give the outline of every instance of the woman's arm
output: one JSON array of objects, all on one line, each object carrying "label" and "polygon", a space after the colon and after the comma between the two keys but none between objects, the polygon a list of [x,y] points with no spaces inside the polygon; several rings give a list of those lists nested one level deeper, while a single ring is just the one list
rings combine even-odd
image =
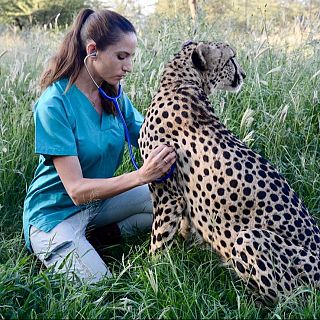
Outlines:
[{"label": "woman's arm", "polygon": [[160,145],[150,153],[148,158],[140,169],[136,171],[128,173],[115,177],[103,179],[92,179],[84,178],[82,172],[79,160],[77,156],[64,156],[54,157],[53,160],[54,165],[65,188],[75,205],[81,205],[96,200],[100,200],[112,197],[137,186],[152,182],[167,172],[175,161],[175,154],[173,148],[164,145]]}]

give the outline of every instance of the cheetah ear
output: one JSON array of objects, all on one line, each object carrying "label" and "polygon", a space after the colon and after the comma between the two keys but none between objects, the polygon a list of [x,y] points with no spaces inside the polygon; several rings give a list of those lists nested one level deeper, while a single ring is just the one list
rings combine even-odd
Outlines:
[{"label": "cheetah ear", "polygon": [[184,42],[182,46],[182,49],[188,46],[194,42],[192,40],[188,40]]},{"label": "cheetah ear", "polygon": [[205,56],[206,54],[207,49],[208,51],[207,45],[201,42],[202,43],[199,43],[192,53],[191,58],[192,61],[194,65],[197,69],[201,71],[205,71],[207,69]]},{"label": "cheetah ear", "polygon": [[219,49],[216,45],[207,43],[200,42],[193,52],[191,58],[196,68],[202,71],[208,70],[212,68],[212,67],[221,57],[221,49]]}]

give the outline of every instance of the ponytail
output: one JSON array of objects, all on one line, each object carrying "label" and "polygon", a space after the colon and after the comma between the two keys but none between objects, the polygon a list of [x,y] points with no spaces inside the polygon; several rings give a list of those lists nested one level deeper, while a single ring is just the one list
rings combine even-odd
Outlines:
[{"label": "ponytail", "polygon": [[71,29],[66,35],[61,44],[56,54],[49,63],[49,66],[43,73],[40,80],[40,86],[42,90],[49,86],[56,81],[62,78],[69,78],[69,83],[67,89],[74,83],[83,65],[83,61],[86,55],[85,47],[81,40],[81,28],[87,19],[94,11],[90,9],[82,9],[77,16]]}]

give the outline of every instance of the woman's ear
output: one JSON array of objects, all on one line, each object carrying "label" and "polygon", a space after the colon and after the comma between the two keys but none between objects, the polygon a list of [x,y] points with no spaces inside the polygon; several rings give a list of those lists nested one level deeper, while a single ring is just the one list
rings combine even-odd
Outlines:
[{"label": "woman's ear", "polygon": [[95,58],[97,55],[96,43],[93,41],[91,42],[89,42],[86,47],[86,49],[87,55],[88,55]]}]

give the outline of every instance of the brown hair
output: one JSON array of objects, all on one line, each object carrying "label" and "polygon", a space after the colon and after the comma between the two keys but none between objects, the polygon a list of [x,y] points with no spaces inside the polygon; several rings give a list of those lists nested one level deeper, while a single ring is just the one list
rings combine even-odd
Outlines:
[{"label": "brown hair", "polygon": [[[104,50],[109,46],[118,42],[123,34],[132,32],[136,33],[134,26],[126,18],[115,12],[108,10],[94,11],[90,9],[82,9],[77,16],[70,31],[66,35],[61,44],[56,54],[51,59],[48,67],[41,76],[40,83],[41,89],[45,89],[57,80],[64,78],[69,78],[69,82],[66,91],[73,84],[78,76],[80,71],[84,64],[84,59],[86,55],[86,45],[88,40],[95,41],[97,50]],[[102,99],[102,107],[106,112],[115,114],[115,110],[112,102]],[[107,94],[112,96],[116,95],[116,89],[105,82],[101,85]]]}]

